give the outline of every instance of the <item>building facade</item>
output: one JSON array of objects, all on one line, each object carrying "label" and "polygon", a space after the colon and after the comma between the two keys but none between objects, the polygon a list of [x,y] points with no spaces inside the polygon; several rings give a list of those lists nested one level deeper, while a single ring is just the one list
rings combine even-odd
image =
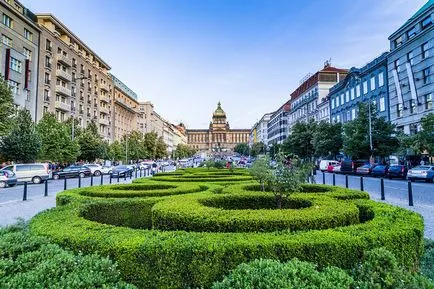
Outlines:
[{"label": "building facade", "polygon": [[267,141],[266,145],[269,146],[277,144],[281,144],[288,136],[288,118],[291,109],[291,105],[290,101],[288,101],[273,113],[271,115],[269,120],[267,124]]},{"label": "building facade", "polygon": [[434,112],[433,105],[434,81],[433,70],[434,72],[434,27],[433,23],[434,11],[434,0],[430,0],[418,11],[402,26],[389,37],[390,43],[390,52],[388,56],[388,86],[390,101],[390,120],[397,125],[397,128],[410,135],[414,134],[420,130],[420,119],[427,114]]},{"label": "building facade", "polygon": [[324,98],[317,104],[318,114],[317,121],[319,122],[324,121],[328,123],[330,122],[330,111],[329,102],[328,98]]},{"label": "building facade", "polygon": [[389,101],[388,90],[387,53],[384,53],[361,68],[351,68],[347,76],[341,81],[331,88],[328,96],[330,108],[330,118],[331,122],[338,122],[345,123],[355,119],[358,114],[358,107],[359,103],[371,103],[379,117],[383,117],[389,122]]},{"label": "building facade", "polygon": [[59,121],[64,121],[71,117],[78,120],[81,127],[86,127],[91,121],[95,122],[103,139],[109,141],[113,140],[111,121],[113,87],[112,80],[109,74],[110,66],[106,63],[52,14],[37,14],[37,19],[41,32],[40,36],[39,73],[38,103],[37,110],[37,121],[41,118],[45,112],[54,113]]},{"label": "building facade", "polygon": [[219,102],[216,110],[214,111],[212,119],[208,129],[187,129],[186,133],[187,137],[188,145],[192,148],[199,151],[216,152],[229,152],[233,150],[238,143],[248,143],[250,131],[249,129],[230,129],[229,123],[227,121],[226,114],[222,108],[220,102]]},{"label": "building facade", "polygon": [[348,70],[332,67],[329,62],[326,62],[323,69],[317,72],[313,75],[308,75],[298,88],[291,94],[291,111],[288,118],[288,130],[291,131],[292,126],[297,122],[303,121],[305,122],[311,119],[317,121],[321,118],[319,108],[318,110],[318,105],[324,101],[329,93],[330,88],[346,77]]},{"label": "building facade", "polygon": [[29,111],[34,121],[37,119],[36,108],[38,104],[37,92],[38,82],[38,66],[40,30],[37,24],[36,16],[19,2],[12,0],[0,1],[0,13],[2,20],[0,28],[2,40],[0,44],[0,74],[8,84],[12,91],[13,97],[13,102],[16,107],[25,109]]},{"label": "building facade", "polygon": [[133,131],[138,130],[140,123],[139,119],[140,117],[139,103],[137,98],[137,94],[133,91],[121,81],[113,75],[111,75],[112,80],[114,85],[114,105],[112,106],[114,109],[112,116],[114,120],[113,128],[114,136],[114,140],[121,140],[124,135],[127,135]]},{"label": "building facade", "polygon": [[263,115],[259,121],[254,125],[250,132],[249,144],[250,148],[254,143],[261,142],[265,144],[266,146],[268,143],[268,122],[269,122],[272,115],[272,113],[268,113]]}]

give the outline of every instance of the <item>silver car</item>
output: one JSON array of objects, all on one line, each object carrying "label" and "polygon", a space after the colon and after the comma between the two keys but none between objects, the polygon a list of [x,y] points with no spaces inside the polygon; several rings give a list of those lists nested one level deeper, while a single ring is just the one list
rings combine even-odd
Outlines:
[{"label": "silver car", "polygon": [[112,171],[112,167],[102,166],[98,164],[87,164],[83,165],[85,166],[91,170],[92,175],[96,176],[100,176],[102,174],[110,174]]},{"label": "silver car", "polygon": [[19,182],[30,181],[36,184],[38,184],[49,179],[50,175],[50,171],[47,164],[41,163],[33,163],[29,164],[20,164],[10,165],[3,168],[3,170],[6,170],[14,172]]}]

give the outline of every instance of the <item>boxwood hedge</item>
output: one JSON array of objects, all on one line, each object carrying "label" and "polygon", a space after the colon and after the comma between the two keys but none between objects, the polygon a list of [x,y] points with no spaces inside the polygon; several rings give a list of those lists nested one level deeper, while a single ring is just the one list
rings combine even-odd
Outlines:
[{"label": "boxwood hedge", "polygon": [[[303,192],[294,196],[292,206],[308,207],[294,211],[315,210],[315,204],[319,204],[318,212],[312,213],[311,222],[321,226],[317,218],[323,218],[329,225],[333,220],[325,218],[321,211],[327,208],[326,202],[330,202],[332,210],[340,221],[345,220],[342,225],[330,225],[325,229],[303,228],[299,226],[296,232],[282,226],[275,231],[265,230],[270,222],[262,221],[263,227],[247,232],[219,232],[185,231],[175,226],[169,230],[157,229],[161,224],[160,220],[170,215],[173,219],[180,220],[187,218],[189,223],[208,223],[207,228],[217,225],[212,214],[193,213],[184,208],[192,201],[192,210],[203,209],[240,212],[243,220],[249,220],[249,214],[253,216],[259,212],[267,220],[278,210],[265,210],[259,203],[265,198],[270,205],[273,198],[260,196],[259,192],[252,192],[254,183],[223,187],[223,194],[212,194],[213,189],[223,184],[237,183],[229,181],[220,183],[205,182],[208,191],[158,197],[156,192],[151,198],[146,192],[154,191],[177,190],[168,187],[152,190],[124,190],[134,194],[143,191],[142,197],[129,198],[110,197],[111,193],[116,194],[116,190],[103,188],[104,198],[83,192],[90,189],[76,189],[58,195],[58,207],[42,213],[31,220],[30,227],[34,234],[46,236],[74,250],[112,256],[117,261],[124,279],[143,288],[177,288],[208,287],[238,265],[259,258],[285,261],[295,258],[316,263],[320,268],[332,265],[344,268],[351,268],[361,259],[364,251],[378,247],[385,247],[396,255],[398,262],[407,268],[416,269],[423,247],[423,220],[418,214],[399,208],[367,200],[365,193],[357,193],[351,190],[320,186],[305,186]],[[165,178],[177,179],[173,176],[164,176],[151,181],[140,181],[144,184],[184,185],[197,186],[197,182],[156,181]],[[242,209],[234,210],[231,199]],[[218,219],[225,220],[230,214]],[[245,203],[240,196],[246,196]],[[242,231],[243,225],[236,225]],[[347,213],[342,216],[340,210]],[[259,217],[255,222],[261,222]],[[177,202],[183,203],[178,207]]]}]

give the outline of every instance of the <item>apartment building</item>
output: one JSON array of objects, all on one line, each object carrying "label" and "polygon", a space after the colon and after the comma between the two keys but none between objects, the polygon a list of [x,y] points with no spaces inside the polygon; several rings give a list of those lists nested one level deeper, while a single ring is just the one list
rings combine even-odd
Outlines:
[{"label": "apartment building", "polygon": [[139,126],[139,119],[141,116],[137,94],[121,81],[113,75],[110,74],[114,85],[114,104],[112,107],[114,108],[113,113],[114,124],[113,128],[114,134],[114,140],[121,140],[124,135],[126,135],[135,130],[138,130]]},{"label": "apartment building", "polygon": [[270,146],[283,143],[288,136],[288,117],[290,113],[291,109],[291,102],[287,101],[286,103],[281,106],[281,107],[271,114],[269,121],[267,123],[267,141],[266,146]]},{"label": "apartment building", "polygon": [[433,74],[434,70],[434,27],[433,23],[434,11],[434,0],[430,0],[396,31],[389,37],[390,43],[390,51],[388,55],[388,87],[390,99],[390,120],[397,125],[397,128],[408,134],[412,135],[416,133],[421,129],[420,124],[420,119],[429,113],[434,113],[433,103],[434,83],[434,78]]},{"label": "apartment building", "polygon": [[38,102],[36,115],[38,121],[46,111],[54,113],[59,121],[64,121],[71,117],[78,119],[80,126],[84,128],[93,120],[97,125],[102,138],[110,142],[113,138],[111,123],[112,119],[111,112],[113,108],[113,83],[109,74],[110,66],[105,62],[59,20],[51,14],[37,14],[37,21],[41,31],[40,38]]},{"label": "apartment building", "polygon": [[2,40],[0,44],[0,73],[8,84],[12,91],[13,97],[13,102],[16,107],[29,110],[33,120],[37,120],[36,108],[38,104],[37,94],[38,82],[38,61],[40,29],[37,24],[36,16],[19,2],[12,0],[0,0],[0,15],[1,19],[0,28],[0,32]]}]

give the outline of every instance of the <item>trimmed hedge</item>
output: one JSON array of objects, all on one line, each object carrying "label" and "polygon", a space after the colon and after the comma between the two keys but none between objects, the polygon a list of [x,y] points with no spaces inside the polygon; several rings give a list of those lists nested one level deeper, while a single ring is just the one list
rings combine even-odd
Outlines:
[{"label": "trimmed hedge", "polygon": [[[385,247],[396,255],[399,264],[407,268],[417,268],[423,248],[423,220],[418,214],[392,206],[367,200],[365,193],[360,194],[361,200],[357,198],[352,190],[328,188],[323,192],[297,194],[295,197],[309,201],[313,204],[319,200],[342,203],[340,207],[356,208],[358,219],[355,224],[327,229],[291,232],[287,230],[271,232],[235,232],[231,233],[142,230],[103,224],[85,219],[87,218],[123,226],[149,228],[149,216],[158,214],[163,211],[166,215],[166,206],[174,204],[173,200],[194,199],[200,196],[212,199],[227,195],[256,195],[257,193],[239,190],[243,185],[227,186],[219,196],[211,192],[217,185],[209,184],[209,190],[205,192],[175,196],[137,198],[129,200],[109,198],[103,199],[81,195],[79,189],[59,194],[58,203],[63,205],[37,215],[30,223],[31,230],[34,234],[47,236],[59,243],[75,250],[112,256],[118,262],[123,278],[142,288],[173,288],[208,287],[238,265],[259,258],[269,258],[284,261],[296,258],[316,263],[320,268],[332,265],[344,268],[351,268],[361,259],[365,251],[377,247]],[[118,210],[123,217],[116,218]],[[140,217],[143,221],[135,222]],[[198,213],[197,218],[204,217]]]}]

